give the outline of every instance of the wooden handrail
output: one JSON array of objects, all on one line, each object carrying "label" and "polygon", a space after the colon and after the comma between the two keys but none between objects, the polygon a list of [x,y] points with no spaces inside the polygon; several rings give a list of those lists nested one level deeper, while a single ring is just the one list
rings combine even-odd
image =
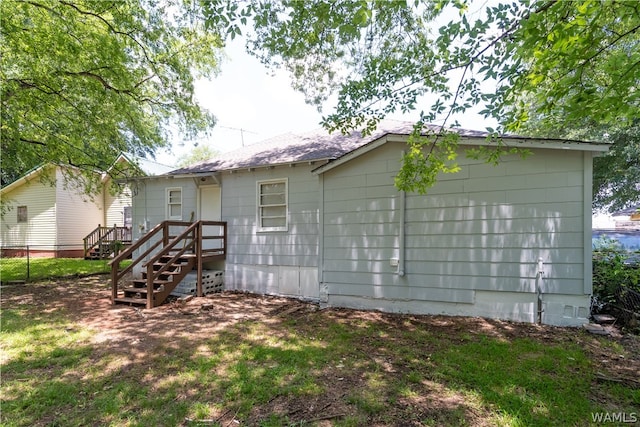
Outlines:
[{"label": "wooden handrail", "polygon": [[[147,308],[153,308],[153,284],[156,279],[173,265],[178,259],[182,257],[187,250],[191,250],[196,243],[195,234],[195,230],[200,227],[199,223],[195,222],[177,236],[169,241],[165,246],[146,262],[141,266],[147,269]],[[177,245],[184,241],[185,243],[181,249],[177,252],[159,269],[154,271],[153,267],[155,263],[159,261],[163,256],[167,256]],[[190,243],[185,242],[189,235],[192,234]],[[166,237],[169,233],[165,233],[163,241],[167,241]]]},{"label": "wooden handrail", "polygon": [[111,243],[115,241],[131,241],[131,231],[128,227],[117,226],[116,224],[112,227],[101,226],[100,224],[83,239],[84,253],[85,257],[91,249],[97,246],[101,245],[105,242]]},{"label": "wooden handrail", "polygon": [[[114,301],[118,294],[118,284],[125,275],[133,270],[134,266],[141,264],[141,268],[146,269],[147,291],[147,307],[151,309],[154,305],[153,296],[153,283],[181,257],[188,252],[195,254],[197,261],[198,271],[201,276],[202,268],[202,257],[214,255],[226,255],[227,234],[227,222],[217,221],[206,221],[202,220],[194,222],[172,221],[164,221],[156,226],[109,262],[111,269],[112,293]],[[217,226],[222,227],[222,235],[204,236],[203,230],[204,226]],[[208,250],[202,248],[202,240],[222,240],[222,247]],[[163,257],[176,250],[168,261],[157,271],[153,271],[153,265]],[[133,258],[132,254],[154,238],[157,239],[144,252]],[[175,236],[171,236],[171,226],[187,227]],[[123,269],[119,268],[120,262],[132,257],[132,263]],[[201,280],[198,280],[198,294],[202,294]],[[151,255],[150,259],[144,260]]]},{"label": "wooden handrail", "polygon": [[[112,297],[113,299],[117,298],[117,290],[119,281],[124,275],[130,271],[158,246],[160,242],[157,242],[148,249],[140,256],[136,258],[132,257],[134,251],[153,238],[157,233],[165,228],[165,223],[160,223],[154,227],[137,241],[112,259],[109,263],[111,267]],[[130,257],[132,258],[132,263],[120,272],[119,268],[120,262]]]}]

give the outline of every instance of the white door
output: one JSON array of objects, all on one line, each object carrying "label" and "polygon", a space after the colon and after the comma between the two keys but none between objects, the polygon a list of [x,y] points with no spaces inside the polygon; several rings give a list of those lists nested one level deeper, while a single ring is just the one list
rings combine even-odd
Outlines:
[{"label": "white door", "polygon": [[200,189],[200,196],[199,219],[204,220],[208,220],[221,221],[221,192],[219,186],[202,186]]},{"label": "white door", "polygon": [[[221,221],[221,192],[219,186],[200,186],[199,209],[199,219],[204,220]],[[221,244],[221,240],[203,240],[203,249],[210,249],[219,248]],[[220,227],[205,226],[202,233],[206,234],[217,233]]]}]

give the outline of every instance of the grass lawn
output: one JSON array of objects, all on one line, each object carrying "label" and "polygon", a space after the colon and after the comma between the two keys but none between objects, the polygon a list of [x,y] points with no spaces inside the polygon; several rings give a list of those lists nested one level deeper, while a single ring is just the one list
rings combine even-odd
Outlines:
[{"label": "grass lawn", "polygon": [[35,258],[31,257],[27,266],[27,258],[4,258],[0,259],[0,281],[5,282],[23,280],[36,281],[46,279],[59,277],[82,276],[110,272],[110,268],[108,264],[109,260],[85,260],[81,258]]},{"label": "grass lawn", "polygon": [[[591,426],[598,414],[623,414],[640,418],[640,390],[637,375],[640,362],[638,337],[611,338],[591,335],[582,330],[518,324],[480,319],[397,315],[336,309],[318,310],[315,305],[278,298],[226,293],[209,298],[197,298],[185,305],[171,304],[148,311],[109,305],[107,279],[87,278],[64,282],[47,282],[5,287],[2,294],[1,362],[2,374],[2,426],[74,426],[97,425],[124,426],[300,426],[304,425],[367,426],[373,425],[440,426]],[[204,302],[214,304],[210,311],[202,308]],[[88,295],[94,301],[80,300],[78,295]]]}]

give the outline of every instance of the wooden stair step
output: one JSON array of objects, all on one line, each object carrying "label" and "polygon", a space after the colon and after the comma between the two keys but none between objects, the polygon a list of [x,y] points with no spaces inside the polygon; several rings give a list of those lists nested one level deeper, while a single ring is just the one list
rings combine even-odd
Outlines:
[{"label": "wooden stair step", "polygon": [[[123,290],[126,294],[127,292],[134,293],[138,293],[145,296],[146,299],[147,289],[145,288],[127,287],[129,288],[124,288]],[[153,292],[154,294],[162,292],[163,291],[157,290],[159,289],[154,289]]]},{"label": "wooden stair step", "polygon": [[126,304],[131,305],[146,306],[146,299],[139,298],[125,297],[116,297],[114,300],[114,304]]},{"label": "wooden stair step", "polygon": [[[176,260],[187,260],[191,258],[196,258],[196,254],[183,254]],[[167,254],[169,255],[164,255],[159,259],[164,260],[168,260],[172,259],[175,254]]]},{"label": "wooden stair step", "polygon": [[[147,283],[146,279],[134,279],[133,278],[132,283],[134,287],[138,288],[142,287],[146,289],[147,285]],[[153,283],[154,286],[164,285],[174,283],[174,282],[167,280],[155,280]],[[142,285],[140,286],[135,286],[136,285]]]},{"label": "wooden stair step", "polygon": [[[170,270],[168,269],[164,271],[160,274],[167,275],[176,275],[181,274],[181,271],[177,270]],[[158,271],[159,269],[158,270],[154,269],[154,272]],[[146,274],[146,272],[143,272],[143,274]]]}]

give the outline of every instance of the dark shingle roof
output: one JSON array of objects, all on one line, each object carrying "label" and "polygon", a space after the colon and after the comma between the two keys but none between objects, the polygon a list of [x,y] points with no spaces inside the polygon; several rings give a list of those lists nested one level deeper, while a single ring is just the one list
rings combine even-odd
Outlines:
[{"label": "dark shingle roof", "polygon": [[[169,172],[168,175],[174,175],[208,173],[228,170],[311,161],[327,161],[336,159],[375,141],[388,134],[401,135],[409,135],[413,130],[414,122],[400,121],[386,119],[380,122],[374,132],[364,137],[361,132],[355,131],[348,135],[344,135],[338,132],[329,133],[323,128],[308,132],[300,133],[289,133],[271,138],[266,140],[219,156],[215,158],[197,163]],[[503,133],[502,137],[523,141],[532,140],[567,143],[583,143],[583,141],[574,141],[554,139],[526,137]],[[487,138],[488,132],[456,128],[446,130],[458,132],[462,137],[473,138]],[[440,127],[435,125],[429,125],[430,130],[434,132],[440,132]]]},{"label": "dark shingle roof", "polygon": [[[170,172],[170,175],[214,172],[218,171],[252,167],[334,159],[339,157],[378,139],[387,134],[409,135],[412,131],[414,123],[394,120],[383,120],[373,133],[364,137],[358,130],[346,135],[336,132],[329,134],[324,128],[302,133],[289,133],[271,138],[266,140],[219,156],[213,159],[200,162]],[[459,130],[462,135],[469,136],[486,137],[486,132]]]}]

